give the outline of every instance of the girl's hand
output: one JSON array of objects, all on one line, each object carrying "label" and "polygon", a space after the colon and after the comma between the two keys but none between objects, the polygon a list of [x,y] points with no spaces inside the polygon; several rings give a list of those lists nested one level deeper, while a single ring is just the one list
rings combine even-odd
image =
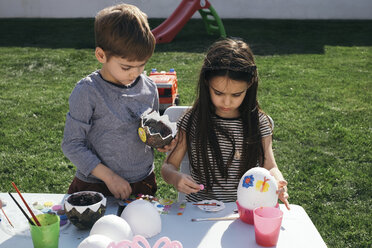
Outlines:
[{"label": "girl's hand", "polygon": [[174,184],[175,187],[179,192],[187,194],[193,193],[197,193],[200,189],[200,185],[195,182],[190,175],[184,174],[179,172],[176,174],[178,174]]},{"label": "girl's hand", "polygon": [[178,133],[173,140],[172,140],[170,144],[165,146],[161,148],[157,148],[158,151],[161,152],[168,152],[172,150],[173,150],[176,145],[178,141]]},{"label": "girl's hand", "polygon": [[289,196],[287,192],[287,181],[283,180],[279,180],[281,181],[278,181],[278,187],[277,194],[279,194],[279,198],[285,205],[288,210],[290,210],[290,208],[288,200]]},{"label": "girl's hand", "polygon": [[110,180],[105,181],[106,185],[115,198],[120,199],[127,199],[130,195],[132,191],[130,184],[124,179],[118,175],[117,174],[113,174]]}]

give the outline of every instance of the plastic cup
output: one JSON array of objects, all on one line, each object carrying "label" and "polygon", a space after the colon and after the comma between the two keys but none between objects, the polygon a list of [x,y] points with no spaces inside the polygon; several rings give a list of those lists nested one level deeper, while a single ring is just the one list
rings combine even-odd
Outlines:
[{"label": "plastic cup", "polygon": [[[241,220],[246,223],[249,224],[253,225],[254,224],[254,220],[253,213],[254,209],[248,209],[241,206],[237,200],[236,202],[240,219]],[[275,208],[279,208],[279,203],[277,203],[275,207]]]},{"label": "plastic cup", "polygon": [[261,207],[254,209],[253,213],[254,219],[254,225],[256,244],[267,247],[274,246],[277,244],[278,239],[280,231],[281,224],[283,216],[283,212],[279,208],[271,207]]},{"label": "plastic cup", "polygon": [[36,216],[41,225],[41,226],[34,225],[30,225],[30,230],[34,248],[58,248],[59,238],[60,224],[60,220],[58,216],[56,215],[50,214],[46,213],[48,214],[40,214]]}]

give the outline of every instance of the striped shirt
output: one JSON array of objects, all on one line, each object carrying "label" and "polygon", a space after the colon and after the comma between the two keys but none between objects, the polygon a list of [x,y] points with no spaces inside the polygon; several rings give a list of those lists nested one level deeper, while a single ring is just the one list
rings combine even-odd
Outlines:
[{"label": "striped shirt", "polygon": [[[239,183],[241,175],[240,176],[239,167],[241,162],[240,158],[242,153],[243,139],[243,123],[241,118],[228,119],[216,116],[213,116],[214,121],[231,135],[233,136],[234,144],[223,136],[217,133],[217,138],[225,165],[232,153],[233,147],[235,145],[235,152],[233,161],[229,166],[227,179],[223,178],[220,172],[215,164],[212,164],[211,170],[216,171],[216,179],[220,184],[211,182],[212,188],[207,192],[206,190],[202,190],[197,193],[186,195],[186,200],[194,202],[204,200],[219,200],[225,202],[232,202],[237,200],[237,187]],[[271,135],[272,135],[272,127],[271,122],[266,114],[259,112],[259,126],[262,138]],[[201,175],[200,181],[197,172],[193,170],[192,166],[190,166],[190,174],[197,183],[206,185],[206,181],[205,177],[204,168],[200,165]],[[189,151],[192,159],[196,158],[195,137],[195,125],[192,125],[191,133],[189,133],[191,142],[191,151]],[[190,112],[187,112],[180,120],[178,124],[181,129],[186,130],[188,120],[190,117]],[[208,148],[208,153],[209,161],[212,161],[212,155]]]}]

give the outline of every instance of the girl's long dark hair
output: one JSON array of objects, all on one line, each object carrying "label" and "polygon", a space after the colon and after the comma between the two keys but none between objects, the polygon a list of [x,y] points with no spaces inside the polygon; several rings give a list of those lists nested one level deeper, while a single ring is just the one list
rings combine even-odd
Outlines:
[{"label": "girl's long dark hair", "polygon": [[[232,146],[232,151],[226,164],[222,158],[221,149],[217,139],[217,134],[223,136],[234,145],[234,138],[225,130],[214,121],[215,112],[215,108],[212,103],[209,88],[209,83],[211,79],[217,76],[224,76],[232,80],[243,81],[247,83],[249,87],[245,97],[239,109],[243,124],[243,148],[241,156],[240,177],[250,168],[263,164],[264,155],[259,128],[259,120],[258,114],[260,110],[257,99],[258,79],[257,71],[252,52],[248,45],[244,42],[240,40],[230,39],[225,39],[216,42],[209,48],[200,73],[197,91],[197,98],[191,110],[191,115],[187,124],[186,133],[186,138],[190,164],[200,179],[205,177],[207,189],[214,183],[218,183],[215,171],[211,169],[213,164],[217,167],[224,179],[227,180],[228,173],[228,168],[234,157],[236,147]],[[195,128],[195,142],[192,146],[190,135],[192,128]],[[212,162],[208,155],[208,146],[212,156]],[[192,150],[196,151],[196,155],[192,157]],[[202,166],[204,174],[201,173]]]}]

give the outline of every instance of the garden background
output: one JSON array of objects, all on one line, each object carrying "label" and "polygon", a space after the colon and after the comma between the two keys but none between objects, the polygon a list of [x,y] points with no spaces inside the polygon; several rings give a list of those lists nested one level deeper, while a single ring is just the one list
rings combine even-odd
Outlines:
[{"label": "garden background", "polygon": [[[260,105],[275,121],[274,139],[273,146],[277,162],[289,184],[290,203],[301,205],[306,211],[329,247],[371,247],[372,163],[372,117],[371,113],[372,85],[372,21],[307,20],[223,19],[227,35],[242,38],[250,44],[255,55],[260,77],[259,94]],[[0,192],[14,191],[10,182],[14,181],[22,192],[65,193],[74,175],[75,167],[64,157],[60,147],[68,104],[68,97],[78,80],[100,67],[94,55],[93,18],[78,19],[0,19],[0,135]],[[160,70],[176,69],[178,77],[181,105],[191,105],[195,97],[195,87],[206,48],[219,37],[206,35],[203,22],[199,19],[192,19],[170,44],[158,44],[155,53],[146,66],[147,71],[156,68]],[[159,189],[157,196],[164,198],[176,198],[176,190],[162,181],[159,171],[164,155],[156,151],[156,167]],[[157,26],[165,19],[149,19],[152,29]]]}]

